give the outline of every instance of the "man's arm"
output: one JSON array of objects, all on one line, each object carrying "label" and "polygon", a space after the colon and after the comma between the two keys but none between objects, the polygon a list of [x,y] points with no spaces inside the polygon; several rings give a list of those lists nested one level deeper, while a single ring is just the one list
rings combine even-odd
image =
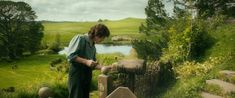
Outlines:
[{"label": "man's arm", "polygon": [[76,56],[74,59],[75,62],[80,63],[81,63],[88,66],[89,67],[95,67],[97,65],[97,61],[96,63],[95,61],[82,58],[83,57]]},{"label": "man's arm", "polygon": [[100,65],[97,65],[95,68],[95,69],[100,70],[102,70],[100,69],[104,66]]}]

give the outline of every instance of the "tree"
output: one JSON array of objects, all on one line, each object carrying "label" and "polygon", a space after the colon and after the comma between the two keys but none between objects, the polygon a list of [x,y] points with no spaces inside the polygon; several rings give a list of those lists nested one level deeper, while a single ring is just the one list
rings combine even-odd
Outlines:
[{"label": "tree", "polygon": [[103,20],[101,19],[99,19],[98,22],[103,22]]},{"label": "tree", "polygon": [[40,22],[35,22],[36,15],[34,11],[32,9],[27,3],[23,2],[4,1],[0,1],[0,33],[1,37],[0,42],[2,42],[2,44],[0,44],[1,51],[0,52],[0,57],[7,57],[13,59],[21,56],[24,52],[28,51],[33,52],[37,50],[37,48],[40,44],[41,39],[43,36],[43,27]]},{"label": "tree", "polygon": [[167,25],[167,20],[169,20],[169,18],[166,13],[164,6],[164,3],[163,5],[162,0],[149,0],[148,3],[147,7],[145,9],[145,13],[147,17],[146,19],[146,23],[145,24],[141,24],[141,25],[139,29],[141,33],[144,33],[148,35],[150,34],[159,33],[160,30],[164,30],[164,29]]},{"label": "tree", "polygon": [[[139,32],[142,33],[146,34],[146,38],[145,39],[137,40],[133,41],[132,44],[133,46],[136,50],[138,54],[138,56],[146,59],[147,56],[149,59],[158,60],[161,54],[161,52],[162,48],[166,47],[167,41],[167,33],[168,23],[169,23],[171,18],[167,15],[164,7],[163,0],[149,0],[148,3],[148,4],[145,9],[145,13],[147,17],[146,20],[146,22],[141,24],[141,25],[139,28]],[[145,48],[144,50],[142,49]],[[149,44],[146,44],[147,43]]]},{"label": "tree", "polygon": [[60,38],[60,34],[58,32],[55,37],[55,41],[52,43],[51,44],[49,47],[49,49],[55,52],[56,53],[60,51],[61,49],[60,45],[61,43]]},{"label": "tree", "polygon": [[231,9],[235,9],[235,6],[231,6],[232,3],[234,3],[234,0],[173,0],[176,6],[177,4],[178,6],[178,10],[181,6],[181,10],[184,9],[196,9],[197,11],[197,15],[198,17],[206,19],[206,18],[211,17],[217,14],[225,15],[234,17],[235,16],[234,14],[234,10]]}]

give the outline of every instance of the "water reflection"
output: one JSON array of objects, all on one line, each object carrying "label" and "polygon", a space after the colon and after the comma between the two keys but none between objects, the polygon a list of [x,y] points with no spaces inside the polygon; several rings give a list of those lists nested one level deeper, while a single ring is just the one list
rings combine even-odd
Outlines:
[{"label": "water reflection", "polygon": [[[96,44],[95,47],[96,47],[97,53],[101,54],[110,53],[116,53],[117,52],[125,55],[129,55],[132,48],[132,46],[130,45],[110,45],[100,44]],[[64,50],[60,51],[59,54],[66,54],[68,50],[67,46],[66,48],[65,46]]]}]

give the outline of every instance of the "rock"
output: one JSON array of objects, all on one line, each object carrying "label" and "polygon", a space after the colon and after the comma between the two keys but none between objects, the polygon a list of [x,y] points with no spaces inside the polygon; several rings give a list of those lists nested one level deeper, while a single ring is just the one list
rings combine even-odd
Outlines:
[{"label": "rock", "polygon": [[106,75],[109,71],[110,69],[110,67],[104,66],[101,68],[101,73]]},{"label": "rock", "polygon": [[110,39],[113,41],[130,41],[132,39],[130,37],[124,36],[115,36]]},{"label": "rock", "polygon": [[114,90],[111,94],[106,97],[107,98],[137,98],[135,94],[134,96],[134,94],[129,88],[125,87],[118,87],[118,88]]},{"label": "rock", "polygon": [[221,80],[216,79],[212,79],[210,80],[206,80],[207,85],[208,84],[212,84],[217,85],[222,88],[224,93],[226,93],[235,92],[235,85],[231,83],[226,82]]},{"label": "rock", "polygon": [[221,71],[219,73],[226,76],[226,77],[230,77],[235,76],[235,71],[225,70]]},{"label": "rock", "polygon": [[133,60],[123,60],[119,61],[116,65],[113,65],[114,69],[115,69],[120,73],[126,73],[131,74],[129,73],[136,74],[143,74],[145,72],[146,62],[144,60],[140,59],[135,59]]},{"label": "rock", "polygon": [[202,92],[201,94],[202,98],[223,98],[223,97],[211,94],[206,92]]},{"label": "rock", "polygon": [[38,94],[40,98],[48,98],[53,96],[53,94],[51,93],[53,93],[51,89],[48,87],[41,87],[39,90]]},{"label": "rock", "polygon": [[10,87],[6,88],[3,88],[2,91],[7,92],[15,92],[15,87]]}]

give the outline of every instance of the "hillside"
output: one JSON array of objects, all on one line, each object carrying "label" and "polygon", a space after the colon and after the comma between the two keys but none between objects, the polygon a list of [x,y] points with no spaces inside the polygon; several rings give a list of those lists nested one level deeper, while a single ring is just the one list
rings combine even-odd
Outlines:
[{"label": "hillside", "polygon": [[[60,36],[61,43],[65,44],[66,45],[74,35],[78,34],[82,34],[88,32],[91,26],[95,25],[95,24],[99,23],[99,22],[51,22],[45,21],[47,22],[42,22],[44,27],[44,36],[43,41],[47,43],[50,43],[54,41],[55,39],[55,35],[58,33]],[[113,20],[105,20],[102,22],[100,22],[101,23],[107,25],[110,30],[111,34],[111,36],[118,35],[130,35],[139,36],[138,30],[140,29],[138,28],[143,21],[144,23],[144,19],[134,18],[126,18],[126,19],[111,21]]]},{"label": "hillside", "polygon": [[[176,98],[198,98],[203,91],[210,92],[210,93],[220,95],[227,98],[234,98],[235,94],[235,93],[231,93],[230,95],[226,95],[220,94],[221,88],[219,88],[215,85],[216,86],[209,86],[206,82],[207,80],[214,79],[223,79],[226,77],[221,77],[219,73],[220,71],[224,70],[228,70],[235,71],[235,42],[234,44],[235,36],[235,23],[231,24],[225,24],[221,26],[220,26],[213,30],[209,32],[212,37],[214,38],[215,42],[211,48],[207,50],[205,55],[202,59],[201,64],[205,64],[205,66],[208,66],[208,63],[203,63],[206,62],[210,61],[213,63],[216,62],[220,62],[215,65],[213,65],[211,69],[205,74],[200,75],[196,75],[192,77],[182,78],[180,78],[173,82],[169,84],[167,88],[165,86],[162,88],[160,90],[158,97],[163,98],[170,98],[173,96]],[[234,79],[228,81],[235,83]],[[211,60],[211,58],[222,58],[220,59],[213,59]]]}]

